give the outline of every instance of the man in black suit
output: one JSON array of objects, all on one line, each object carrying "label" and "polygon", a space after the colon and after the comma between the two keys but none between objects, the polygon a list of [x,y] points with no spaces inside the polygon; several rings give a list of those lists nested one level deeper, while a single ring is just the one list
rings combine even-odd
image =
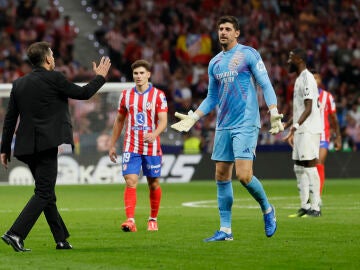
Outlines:
[{"label": "man in black suit", "polygon": [[67,241],[69,233],[58,211],[56,204],[55,186],[57,175],[57,162],[58,146],[64,143],[74,145],[71,120],[68,105],[68,98],[83,100],[89,99],[98,91],[105,82],[105,78],[111,65],[109,57],[102,57],[98,66],[93,61],[93,67],[96,77],[87,84],[81,87],[68,81],[61,72],[54,71],[55,62],[49,42],[36,42],[29,47],[27,51],[28,58],[34,68],[32,72],[14,81],[3,128],[1,150],[1,163],[6,169],[10,160],[12,139],[17,125],[14,154],[17,159],[27,164],[35,180],[35,188],[34,193],[10,229],[1,237],[5,242],[13,247],[15,251],[31,251],[26,249],[23,242],[43,211],[56,243],[56,249],[73,249]]}]

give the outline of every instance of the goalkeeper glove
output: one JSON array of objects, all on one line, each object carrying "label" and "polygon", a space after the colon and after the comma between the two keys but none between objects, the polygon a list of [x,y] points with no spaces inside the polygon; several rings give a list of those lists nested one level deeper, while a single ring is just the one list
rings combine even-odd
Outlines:
[{"label": "goalkeeper glove", "polygon": [[271,114],[270,119],[271,125],[271,129],[269,130],[270,134],[274,135],[279,133],[280,132],[284,130],[284,126],[281,120],[283,118],[283,114],[279,114],[277,108],[272,108],[270,111]]},{"label": "goalkeeper glove", "polygon": [[176,112],[175,113],[175,117],[176,117],[182,120],[170,126],[172,128],[180,132],[184,132],[182,131],[188,132],[190,129],[200,118],[198,115],[191,110],[190,110],[187,115]]}]

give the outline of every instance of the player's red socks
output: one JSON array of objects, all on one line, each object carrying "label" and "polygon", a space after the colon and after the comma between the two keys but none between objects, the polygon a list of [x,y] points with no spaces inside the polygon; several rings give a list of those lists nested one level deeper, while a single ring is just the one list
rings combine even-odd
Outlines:
[{"label": "player's red socks", "polygon": [[325,176],[325,168],[323,164],[318,164],[316,165],[320,180],[320,195],[322,194],[323,186],[324,186]]},{"label": "player's red socks", "polygon": [[126,187],[124,193],[124,200],[126,217],[129,218],[134,218],[135,214],[136,200],[137,200],[136,193],[136,188],[134,188]]},{"label": "player's red socks", "polygon": [[161,187],[159,186],[158,188],[154,190],[150,189],[150,204],[151,210],[150,217],[155,218],[157,217],[159,210],[162,193]]}]

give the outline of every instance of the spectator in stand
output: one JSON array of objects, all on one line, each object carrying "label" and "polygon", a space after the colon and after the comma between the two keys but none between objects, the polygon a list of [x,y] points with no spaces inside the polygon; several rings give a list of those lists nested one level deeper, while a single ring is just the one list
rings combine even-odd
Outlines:
[{"label": "spectator in stand", "polygon": [[111,60],[114,64],[117,69],[122,70],[123,60],[123,55],[126,42],[127,44],[127,39],[120,30],[120,25],[117,23],[115,23],[112,29],[107,32],[104,37],[105,42],[106,41],[109,51],[109,56]]},{"label": "spectator in stand", "polygon": [[78,34],[78,30],[75,26],[73,21],[71,20],[69,15],[65,15],[63,19],[63,23],[57,29],[58,34],[60,39],[60,48],[63,48],[63,50],[60,50],[60,57],[65,60],[64,61],[65,63],[69,63],[73,60],[74,42]]},{"label": "spectator in stand", "polygon": [[55,4],[55,0],[50,0],[48,1],[48,5],[45,9],[45,17],[47,21],[55,22],[56,21],[60,19],[60,12],[58,8]]},{"label": "spectator in stand", "polygon": [[20,24],[28,19],[32,16],[33,16],[33,10],[36,5],[36,0],[20,0],[16,9],[17,19],[18,17],[18,23],[20,23]]},{"label": "spectator in stand", "polygon": [[161,55],[158,51],[154,56],[153,60],[152,69],[152,75],[151,80],[154,85],[154,86],[158,87],[162,89],[167,89],[169,85],[169,79],[171,76],[169,67],[168,63],[164,60],[162,59]]}]

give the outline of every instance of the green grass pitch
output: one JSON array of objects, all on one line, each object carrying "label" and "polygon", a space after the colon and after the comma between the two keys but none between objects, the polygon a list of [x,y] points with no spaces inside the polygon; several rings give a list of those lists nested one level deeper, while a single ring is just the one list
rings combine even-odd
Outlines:
[{"label": "green grass pitch", "polygon": [[[295,180],[266,180],[262,181],[271,203],[275,205],[279,229],[271,239],[264,235],[262,215],[257,204],[240,184],[234,181],[233,232],[235,241],[205,243],[201,240],[210,236],[219,228],[219,221],[216,198],[216,186],[213,181],[193,182],[186,184],[162,184],[163,196],[159,217],[159,232],[146,232],[147,219],[149,214],[149,203],[147,186],[143,184],[138,186],[138,201],[136,211],[137,233],[125,233],[120,230],[120,224],[125,218],[123,207],[123,185],[99,185],[57,186],[58,206],[71,235],[69,240],[74,247],[74,250],[55,250],[55,245],[43,214],[25,241],[25,247],[33,249],[27,253],[17,253],[1,241],[0,246],[0,269],[52,269],[72,269],[76,270],[89,269],[184,269],[188,270],[231,269],[360,269],[360,179],[332,179],[326,181],[323,197],[322,218],[287,218],[299,208],[299,200]],[[0,233],[5,232],[10,226],[34,191],[32,186],[0,186]]]}]

